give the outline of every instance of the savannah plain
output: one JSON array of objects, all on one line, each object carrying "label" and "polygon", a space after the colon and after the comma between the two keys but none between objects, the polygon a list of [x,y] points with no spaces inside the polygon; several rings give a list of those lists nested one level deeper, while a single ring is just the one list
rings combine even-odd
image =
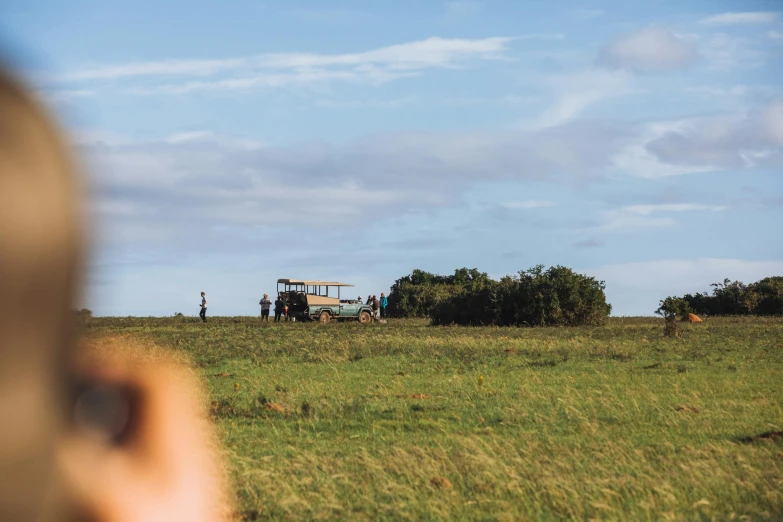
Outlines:
[{"label": "savannah plain", "polygon": [[186,317],[170,318],[88,318],[85,337],[98,345],[110,341],[153,343],[190,365],[204,383],[208,411],[217,429],[240,520],[289,519],[420,520],[781,520],[783,507],[783,319],[750,317],[709,318],[701,325],[685,325],[683,338],[664,338],[662,318],[610,318],[604,326],[559,328],[431,327],[426,320],[391,320],[386,324],[261,323],[253,317],[214,317],[206,325]]}]

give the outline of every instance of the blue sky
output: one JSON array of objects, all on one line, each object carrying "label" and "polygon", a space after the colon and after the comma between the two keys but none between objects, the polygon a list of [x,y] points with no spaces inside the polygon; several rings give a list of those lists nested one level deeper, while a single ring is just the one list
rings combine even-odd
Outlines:
[{"label": "blue sky", "polygon": [[208,293],[211,315],[256,314],[261,293],[273,293],[278,277],[334,279],[355,283],[357,296],[387,291],[394,280],[418,268],[446,274],[461,266],[476,267],[497,277],[539,264],[561,264],[605,280],[615,315],[650,315],[664,296],[704,290],[726,277],[747,282],[783,273],[783,244],[779,230],[783,215],[783,8],[775,1],[528,2],[492,0],[335,2],[9,1],[1,9],[3,51],[68,130],[89,177],[93,247],[85,303],[99,315],[196,315],[200,290]]}]

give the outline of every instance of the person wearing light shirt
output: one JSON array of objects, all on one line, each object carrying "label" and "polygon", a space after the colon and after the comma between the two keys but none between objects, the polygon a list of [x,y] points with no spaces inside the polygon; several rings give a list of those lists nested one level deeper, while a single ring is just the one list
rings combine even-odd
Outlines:
[{"label": "person wearing light shirt", "polygon": [[261,320],[268,322],[270,309],[272,302],[268,299],[268,295],[265,293],[259,303],[261,306]]}]

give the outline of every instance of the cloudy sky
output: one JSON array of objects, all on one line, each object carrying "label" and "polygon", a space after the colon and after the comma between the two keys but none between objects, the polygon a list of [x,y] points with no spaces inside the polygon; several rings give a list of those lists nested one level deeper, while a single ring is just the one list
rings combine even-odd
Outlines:
[{"label": "cloudy sky", "polygon": [[417,268],[445,274],[465,265],[499,276],[542,264],[562,264],[605,280],[615,315],[650,315],[665,295],[705,290],[725,277],[749,282],[783,272],[783,60],[783,6],[775,1],[650,1],[524,2],[520,0],[215,2],[142,0],[127,2],[9,0],[0,13],[3,53],[16,65],[69,132],[89,175],[94,246],[86,304],[98,315],[196,315],[202,290],[208,293],[211,315],[256,314],[261,293],[273,293],[278,277],[334,279],[355,283],[358,296],[387,291],[395,279]]}]

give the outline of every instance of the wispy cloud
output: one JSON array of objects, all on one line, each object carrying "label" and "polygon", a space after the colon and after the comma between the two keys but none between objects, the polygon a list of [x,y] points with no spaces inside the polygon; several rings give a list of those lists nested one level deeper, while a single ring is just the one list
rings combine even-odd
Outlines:
[{"label": "wispy cloud", "polygon": [[703,205],[705,204],[684,203],[686,204],[668,204],[646,205],[635,205],[622,207],[620,211],[624,213],[646,216],[662,212],[678,212],[701,211],[721,211],[726,210],[726,206]]},{"label": "wispy cloud", "polygon": [[710,85],[698,85],[686,88],[683,91],[716,97],[734,97],[741,98],[757,96],[760,97],[766,97],[774,95],[778,90],[774,87],[770,86],[758,85],[753,86],[740,84],[729,87],[722,87]]},{"label": "wispy cloud", "polygon": [[773,40],[783,40],[783,32],[775,31],[769,31],[767,34],[768,38],[772,39]]},{"label": "wispy cloud", "polygon": [[523,123],[523,126],[531,126],[535,128],[543,128],[552,127],[563,124],[582,114],[588,107],[604,100],[640,92],[633,85],[633,78],[623,71],[608,71],[597,69],[593,69],[569,75],[554,76],[548,79],[546,83],[557,95],[556,101],[541,114],[537,119],[530,123]]},{"label": "wispy cloud", "polygon": [[677,224],[676,220],[670,216],[659,217],[655,215],[688,212],[705,211],[716,212],[726,210],[728,207],[691,203],[676,204],[638,205],[631,205],[608,211],[603,214],[605,222],[599,229],[606,231],[621,231],[635,229],[668,227]]},{"label": "wispy cloud", "polygon": [[40,98],[51,103],[55,103],[68,102],[77,99],[91,97],[95,95],[95,91],[84,89],[63,89],[59,90],[41,89],[37,93]]},{"label": "wispy cloud", "polygon": [[606,45],[601,51],[597,59],[597,65],[615,69],[624,69],[639,72],[648,73],[663,72],[683,69],[695,63],[699,57],[693,46],[687,41],[663,27],[652,26],[620,37]]},{"label": "wispy cloud", "polygon": [[621,173],[644,178],[655,178],[700,172],[709,172],[733,169],[764,168],[780,169],[783,165],[783,101],[775,100],[739,112],[669,121],[648,123],[642,126],[637,138],[613,158],[614,167]]},{"label": "wispy cloud", "polygon": [[604,247],[605,245],[604,241],[592,239],[587,239],[589,240],[584,240],[576,243],[573,245],[577,248],[585,249],[586,248],[597,248]]},{"label": "wispy cloud", "polygon": [[607,13],[603,10],[597,9],[575,9],[570,11],[572,15],[580,19],[589,20],[601,17]]},{"label": "wispy cloud", "polygon": [[717,33],[699,42],[699,51],[709,65],[710,70],[727,71],[738,68],[758,68],[766,65],[767,55],[766,51],[756,38],[740,37],[722,33]]},{"label": "wispy cloud", "polygon": [[523,201],[515,201],[502,203],[501,206],[508,209],[531,209],[553,207],[558,205],[554,202],[546,200],[525,200]]},{"label": "wispy cloud", "polygon": [[[433,37],[428,39],[389,46],[357,53],[333,54],[298,53],[278,53],[205,60],[201,59],[164,60],[89,67],[67,73],[53,80],[66,83],[110,81],[124,80],[126,87],[131,80],[153,80],[155,84],[136,85],[134,92],[145,93],[156,91],[176,93],[204,90],[246,89],[256,87],[274,87],[331,80],[382,82],[419,73],[425,69],[459,67],[474,61],[481,61],[505,59],[510,43],[516,38],[494,37],[478,39],[450,39]],[[524,35],[517,38],[544,38],[552,35]],[[173,78],[188,78],[186,82],[172,83]]]},{"label": "wispy cloud", "polygon": [[453,0],[446,3],[447,16],[452,17],[463,17],[476,15],[483,9],[484,5],[483,1],[473,0]]},{"label": "wispy cloud", "polygon": [[699,23],[705,25],[721,26],[726,25],[751,24],[756,24],[773,23],[777,18],[780,13],[774,12],[726,12],[728,13],[717,14],[701,19]]},{"label": "wispy cloud", "polygon": [[498,97],[482,97],[478,96],[456,97],[449,97],[441,99],[441,103],[448,106],[456,106],[495,105],[500,105],[512,107],[517,107],[534,103],[540,101],[540,97],[534,96],[506,95]]},{"label": "wispy cloud", "polygon": [[[119,234],[110,241],[142,241],[147,228],[154,232],[149,241],[157,242],[162,237],[185,237],[196,222],[209,223],[210,230],[221,227],[245,230],[252,235],[255,226],[308,226],[327,228],[353,223],[358,217],[369,223],[417,210],[430,210],[457,205],[462,192],[479,181],[547,182],[589,179],[607,167],[607,159],[624,133],[620,130],[600,127],[567,126],[541,133],[517,131],[489,132],[405,132],[376,135],[339,146],[322,143],[308,143],[282,147],[265,146],[199,130],[188,130],[154,141],[121,140],[93,133],[84,136],[80,148],[96,176],[94,181],[100,198],[99,211],[111,211],[109,217],[122,220],[116,229],[128,231],[129,237]],[[506,211],[552,207],[552,201],[530,199],[495,206]],[[310,201],[307,214],[291,213],[289,209],[305,200]],[[199,207],[198,217],[189,217],[192,206]]]}]

